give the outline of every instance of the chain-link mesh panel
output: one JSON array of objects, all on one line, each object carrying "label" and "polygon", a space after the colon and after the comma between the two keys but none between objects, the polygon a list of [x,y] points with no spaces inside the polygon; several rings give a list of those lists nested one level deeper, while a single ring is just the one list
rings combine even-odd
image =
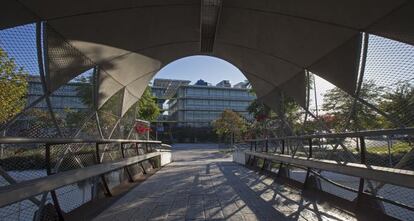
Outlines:
[{"label": "chain-link mesh panel", "polygon": [[124,153],[125,157],[132,157],[138,155],[138,146],[134,143],[127,143],[129,144],[124,144]]},{"label": "chain-link mesh panel", "polygon": [[121,119],[120,124],[120,128],[121,138],[126,139],[128,139],[128,136],[134,131],[132,131],[134,128],[136,116],[136,106],[138,105],[133,105],[124,115]]},{"label": "chain-link mesh panel", "polygon": [[[377,106],[388,114],[399,123],[406,126],[414,126],[414,115],[412,111],[414,108],[414,55],[414,47],[410,45],[373,35],[369,35],[369,42],[366,66],[364,77],[364,82],[372,82],[373,86],[369,88],[373,93],[377,93],[381,101]],[[385,127],[399,127],[400,125],[389,121],[389,119],[386,119]]]},{"label": "chain-link mesh panel", "polygon": [[75,136],[79,129],[93,113],[93,105],[94,101],[93,90],[93,77],[94,70],[88,70],[74,79],[65,84],[60,87],[50,95],[50,100],[52,108],[61,129],[63,136],[67,137],[71,137]]},{"label": "chain-link mesh panel", "polygon": [[[257,169],[264,169],[304,184],[313,188],[319,188],[323,191],[355,203],[361,202],[366,206],[373,206],[384,211],[388,215],[404,220],[411,220],[413,212],[403,206],[398,206],[391,203],[370,197],[370,194],[383,198],[392,202],[397,202],[412,207],[414,204],[412,197],[414,193],[413,189],[387,184],[365,179],[364,186],[365,194],[363,203],[358,196],[358,191],[360,183],[360,178],[333,172],[315,169],[311,169],[308,178],[306,178],[308,169],[299,165],[289,164],[280,164],[280,162],[269,162],[259,157],[250,156],[247,160],[247,164]],[[412,139],[406,135],[400,135],[391,137],[381,136],[372,137],[366,136],[363,143],[361,138],[349,138],[312,139],[312,154],[313,158],[333,160],[343,163],[346,162],[361,163],[361,151],[366,150],[365,154],[366,164],[387,167],[393,167],[412,170],[412,145],[411,147]],[[293,156],[307,157],[310,152],[310,141],[298,139],[285,139],[285,149],[284,153]],[[259,146],[263,141],[255,143]],[[261,147],[258,147],[256,151],[261,151]],[[396,145],[394,150],[392,149],[394,144]],[[283,170],[279,172],[281,165]]]},{"label": "chain-link mesh panel", "polygon": [[18,144],[14,145],[3,145],[3,154],[0,160],[0,169],[7,173],[8,178],[6,177],[0,176],[0,186],[4,186],[12,184],[15,182],[20,182],[34,179],[46,176],[45,146],[37,144]]},{"label": "chain-link mesh panel", "polygon": [[100,156],[99,156],[102,162],[109,162],[118,160],[122,159],[122,154],[120,144],[111,143],[109,144],[105,144],[99,145],[99,152]]},{"label": "chain-link mesh panel", "polygon": [[369,137],[365,138],[366,148],[366,164],[371,165],[388,167],[392,167],[403,168],[409,170],[414,170],[414,164],[411,160],[413,156],[413,138],[407,135],[398,135],[396,136],[385,136]]},{"label": "chain-link mesh panel", "polygon": [[[29,146],[18,148],[11,146],[4,151],[5,157],[0,160],[0,167],[16,182],[47,176],[47,171],[46,146],[40,145],[35,147]],[[97,164],[95,144],[75,144],[70,144],[50,145],[50,166],[52,174],[80,168]],[[102,178],[94,177],[89,179],[73,184],[62,187],[55,190],[58,201],[61,208],[65,213],[69,212],[94,199],[101,197],[103,193]],[[110,189],[114,188],[120,184],[129,180],[129,173],[135,179],[144,173],[144,167],[146,172],[152,171],[153,167],[149,160],[145,162],[128,166],[128,174],[125,169],[121,169],[113,171],[104,175],[104,179]],[[30,202],[26,200],[24,203],[17,203],[7,207],[0,208],[0,216],[7,220],[7,217],[13,217],[11,220],[18,216],[17,220],[31,220],[37,210],[37,206],[29,206]],[[99,152],[103,158],[102,162],[107,163],[117,161],[123,159],[119,142],[118,144],[103,144],[99,145]],[[143,149],[142,145],[137,146],[134,144],[124,144],[124,153],[125,157],[132,157],[137,155],[139,150]],[[12,182],[0,175],[0,180],[1,186],[8,185]],[[42,216],[56,216],[56,211],[49,211]],[[49,195],[47,203],[50,204],[52,201]],[[39,159],[35,158],[39,155]]]},{"label": "chain-link mesh panel", "polygon": [[78,133],[76,137],[79,138],[86,138],[84,139],[90,138],[88,139],[95,138],[101,138],[99,131],[99,128],[98,128],[95,114],[93,114],[83,125],[83,126]]},{"label": "chain-link mesh panel", "polygon": [[[0,31],[0,96],[1,100],[0,105],[1,112],[0,121],[0,126],[11,120],[25,108],[30,106],[34,102],[39,100],[44,94],[41,78],[39,74],[39,70],[36,41],[36,24],[30,24]],[[44,115],[41,110],[31,110],[25,112],[23,117],[21,117],[11,125],[11,129],[6,128],[8,136],[29,136],[38,137],[45,133],[44,131],[39,134],[38,129],[33,129],[36,125],[29,126],[28,118],[34,118]],[[47,107],[45,102],[40,102],[37,107]],[[32,127],[30,132],[28,127]],[[33,117],[29,115],[34,115]]]},{"label": "chain-link mesh panel", "polygon": [[47,57],[46,61],[48,62],[48,83],[51,91],[58,89],[63,85],[82,74],[95,66],[93,62],[77,49],[74,47],[65,39],[61,35],[48,25],[45,25],[46,30],[47,40]]},{"label": "chain-link mesh panel", "polygon": [[[36,24],[30,24],[0,31],[0,92],[1,99],[0,108],[3,112],[8,111],[0,121],[0,126],[5,128],[3,135],[21,137],[58,137],[61,133],[63,137],[96,138],[101,137],[93,108],[96,103],[94,93],[97,88],[92,62],[72,46],[56,32],[45,24],[46,33],[39,29],[41,38],[36,42]],[[99,162],[94,144],[72,144],[50,145],[50,165],[48,162],[45,145],[34,144],[1,145],[0,161],[0,186],[5,186],[46,176],[49,168],[52,174],[94,165]],[[104,138],[127,138],[135,123],[135,107],[131,108],[120,120],[123,96],[122,89],[108,100],[98,112],[98,117]],[[59,188],[55,190],[58,201],[63,212],[69,212],[103,194],[102,178],[94,177],[86,180]],[[37,212],[42,220],[55,220],[57,214],[49,192],[43,211],[39,212],[39,202],[43,196],[39,196],[0,208],[0,220],[33,220]],[[120,144],[101,144],[99,149],[102,162],[112,162],[123,159]],[[111,189],[128,179],[127,174],[123,168],[104,175],[106,181]],[[143,154],[143,146],[139,145],[138,151],[133,144],[125,146],[125,158]],[[128,170],[134,177],[143,174],[143,167],[139,164],[128,166]],[[39,60],[45,60],[45,76],[40,76],[38,54],[47,55]],[[46,51],[38,53],[37,42],[42,47],[47,46]],[[148,161],[142,164],[149,172],[152,168]],[[51,94],[46,96],[45,89],[50,90]],[[43,84],[46,79],[47,86]]]},{"label": "chain-link mesh panel", "polygon": [[121,120],[119,120],[119,121],[114,127],[112,130],[112,132],[110,138],[113,139],[120,139],[124,138],[122,136],[122,128],[120,124]]},{"label": "chain-link mesh panel", "polygon": [[0,106],[1,111],[0,122],[0,126],[10,120],[26,107],[35,101],[44,94],[44,92],[40,81],[36,41],[36,24],[27,24],[29,25],[20,26],[0,31],[0,101],[1,99]]},{"label": "chain-link mesh panel", "polygon": [[321,159],[332,160],[340,162],[345,162],[360,163],[360,149],[358,140],[351,138],[331,138],[327,139],[323,138],[318,138],[316,139],[312,139],[312,158]]},{"label": "chain-link mesh panel", "polygon": [[280,140],[269,140],[268,142],[268,146],[269,152],[278,153],[282,153],[282,141]]},{"label": "chain-link mesh panel", "polygon": [[291,140],[287,140],[285,148],[286,148],[286,154],[288,154],[292,156],[304,157],[308,157],[309,155],[309,143],[303,140],[299,140],[293,139]]},{"label": "chain-link mesh panel", "polygon": [[[410,206],[414,206],[414,190],[409,188],[387,184],[382,183],[370,180],[365,180],[364,190],[368,193],[396,202],[406,205]],[[404,208],[394,205],[390,203],[383,202],[379,200],[372,199],[373,202],[380,206],[383,211],[387,214],[402,220],[413,220],[414,216],[414,212]]]},{"label": "chain-link mesh panel", "polygon": [[75,143],[73,144],[54,145],[50,147],[51,151],[50,157],[51,159],[51,168],[54,169],[53,172],[60,171],[65,171],[73,169],[76,169],[93,165],[97,164],[96,152],[95,145],[86,143],[78,144]]},{"label": "chain-link mesh panel", "polygon": [[37,137],[55,137],[58,135],[58,131],[51,116],[50,112],[47,107],[47,103],[43,98],[43,100],[34,106],[35,107],[30,108],[22,113],[20,115],[16,120],[12,122],[6,130],[6,135],[9,136],[32,137],[36,138]]},{"label": "chain-link mesh panel", "polygon": [[11,221],[11,220],[16,221],[21,221],[34,220],[36,216],[39,216],[39,220],[56,220],[56,211],[52,203],[52,199],[49,193],[46,197],[45,203],[41,211],[39,212],[41,201],[42,196],[41,195],[30,198],[34,200],[25,200],[0,208],[0,220]]},{"label": "chain-link mesh panel", "polygon": [[[102,159],[102,163],[109,162],[117,161],[122,159],[122,153],[121,144],[107,144],[103,145],[100,145],[99,150],[100,155],[100,159]],[[125,169],[119,169],[105,174],[105,179],[107,183],[109,188],[111,189],[128,179]]]},{"label": "chain-link mesh panel", "polygon": [[104,137],[107,138],[113,138],[115,133],[115,138],[120,138],[121,135],[119,123],[122,109],[123,90],[120,90],[111,97],[98,111],[99,121],[102,131]]},{"label": "chain-link mesh panel", "polygon": [[328,171],[317,171],[324,179],[317,177],[317,178],[320,183],[320,184],[322,191],[324,191],[336,196],[346,199],[350,201],[354,201],[356,199],[357,195],[356,191],[351,191],[341,187],[332,183],[333,182],[342,186],[350,188],[354,190],[358,190],[359,183],[360,179],[357,177],[349,176],[332,172]]},{"label": "chain-link mesh panel", "polygon": [[103,111],[98,111],[99,119],[100,126],[103,134],[104,138],[109,138],[109,137],[114,129],[115,126],[117,125],[119,117],[109,113],[107,113]]},{"label": "chain-link mesh panel", "polygon": [[[131,144],[125,144],[124,147],[124,154],[126,158],[136,156],[141,154],[143,146],[133,143]],[[142,167],[141,164],[134,164],[129,166],[128,165],[128,170],[132,177],[135,179],[139,176],[143,174],[143,172],[144,172]]]},{"label": "chain-link mesh panel", "polygon": [[120,90],[112,96],[100,109],[103,112],[109,113],[115,116],[121,116],[121,110],[123,95],[123,90]]},{"label": "chain-link mesh panel", "polygon": [[64,212],[69,212],[92,200],[95,194],[95,189],[97,188],[98,182],[94,177],[90,179],[84,180],[75,184],[68,185],[60,188],[56,190],[56,194],[59,201],[59,205]]},{"label": "chain-link mesh panel", "polygon": [[128,166],[128,169],[131,174],[134,178],[135,179],[139,176],[143,174],[143,170],[140,164],[133,164],[135,165]]},{"label": "chain-link mesh panel", "polygon": [[37,55],[36,36],[36,24],[28,24],[20,26],[3,30],[0,31],[0,45],[3,50],[7,53],[9,57],[14,59],[16,65],[24,70],[30,75],[39,75],[39,71]]}]

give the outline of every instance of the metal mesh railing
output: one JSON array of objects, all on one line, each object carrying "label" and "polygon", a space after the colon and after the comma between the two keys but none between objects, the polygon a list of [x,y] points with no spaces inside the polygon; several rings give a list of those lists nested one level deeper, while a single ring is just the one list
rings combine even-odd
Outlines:
[{"label": "metal mesh railing", "polygon": [[[257,152],[263,152],[269,154],[282,154],[297,157],[336,161],[340,165],[347,165],[347,163],[355,163],[364,164],[368,166],[379,166],[387,168],[393,168],[414,171],[412,158],[412,154],[414,153],[412,129],[403,130],[392,133],[388,133],[380,131],[370,134],[370,131],[345,135],[338,134],[316,135],[309,135],[283,138],[251,140],[249,143],[241,145],[237,144],[235,148],[240,148]],[[360,195],[367,194],[366,198],[371,199],[363,202],[380,210],[386,214],[404,220],[411,220],[414,212],[413,189],[402,186],[365,179],[361,186],[361,178],[355,177],[335,172],[318,169],[314,169],[294,164],[288,164],[278,161],[267,161],[259,157],[249,155],[246,160],[247,164],[263,170],[267,170],[289,178],[305,185],[309,185],[308,177],[316,177],[316,179],[312,179],[311,185],[315,186],[321,190],[349,201],[360,202]]]},{"label": "metal mesh railing", "polygon": [[[78,142],[58,141],[50,143],[35,140],[32,142],[22,142],[18,143],[6,142],[8,144],[2,144],[3,150],[3,154],[0,160],[0,187],[12,186],[22,182],[29,181],[55,174],[76,170],[80,171],[85,168],[103,163],[110,163],[119,162],[126,158],[129,158],[150,153],[161,147],[160,143],[151,143],[151,141],[125,140],[102,140]],[[49,220],[47,216],[52,216],[51,220],[57,220],[53,218],[60,215],[64,216],[79,207],[92,200],[97,199],[109,194],[112,189],[125,182],[132,181],[144,173],[152,171],[158,164],[159,159],[150,159],[126,166],[120,169],[113,170],[99,176],[94,176],[53,190],[45,196],[41,195],[20,201],[6,206],[0,207],[0,220],[35,220],[38,213],[41,217],[37,220]]]}]

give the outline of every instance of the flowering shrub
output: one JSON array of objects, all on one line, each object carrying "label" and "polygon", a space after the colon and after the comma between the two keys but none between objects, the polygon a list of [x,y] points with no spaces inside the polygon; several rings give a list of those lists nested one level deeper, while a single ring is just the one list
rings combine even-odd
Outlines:
[{"label": "flowering shrub", "polygon": [[138,124],[138,125],[135,126],[135,129],[138,134],[144,134],[148,132],[151,132],[151,128],[147,127],[148,126]]}]

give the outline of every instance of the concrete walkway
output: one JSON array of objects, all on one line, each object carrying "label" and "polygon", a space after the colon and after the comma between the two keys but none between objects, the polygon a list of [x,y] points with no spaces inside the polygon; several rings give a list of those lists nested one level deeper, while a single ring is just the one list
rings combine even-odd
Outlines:
[{"label": "concrete walkway", "polygon": [[326,203],[312,202],[301,196],[301,191],[275,183],[272,179],[260,175],[244,167],[231,162],[231,157],[217,150],[216,145],[175,145],[173,155],[174,162],[159,171],[143,183],[135,188],[94,219],[111,221],[122,220],[233,220],[237,221],[274,220],[344,220],[351,221],[355,219],[353,214],[339,209]]}]

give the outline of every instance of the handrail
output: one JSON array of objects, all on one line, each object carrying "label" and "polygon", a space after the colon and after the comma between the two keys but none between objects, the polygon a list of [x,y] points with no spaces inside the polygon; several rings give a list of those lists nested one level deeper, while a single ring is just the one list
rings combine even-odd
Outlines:
[{"label": "handrail", "polygon": [[[392,204],[397,206],[402,207],[409,210],[414,211],[414,207],[407,205],[398,201],[394,201],[368,192],[364,192],[364,194],[366,194],[370,197]],[[338,183],[327,178],[323,176],[319,173],[311,169],[309,172],[331,184],[343,189],[356,193],[358,193],[358,190],[344,185]],[[305,167],[300,166],[296,165],[291,165],[294,167],[295,167],[306,170],[308,169]]]},{"label": "handrail", "polygon": [[277,161],[280,161],[287,164],[295,164],[311,168],[335,172],[347,175],[366,179],[379,181],[382,182],[410,188],[414,188],[414,171],[384,167],[376,166],[369,166],[364,164],[354,163],[337,162],[332,160],[324,160],[311,158],[301,157],[293,157],[289,155],[252,152],[253,151],[246,151],[245,153],[249,155],[256,156],[265,159]]},{"label": "handrail", "polygon": [[165,144],[161,144],[161,147],[171,149],[171,145]]},{"label": "handrail", "polygon": [[147,160],[154,157],[160,156],[160,152],[154,152],[143,155],[127,158],[116,162],[104,163],[77,169],[67,171],[36,179],[26,181],[11,185],[0,187],[0,208],[29,198],[35,196],[42,194],[42,193],[52,191],[63,186],[69,185],[89,178],[98,176],[118,169]]},{"label": "handrail", "polygon": [[273,138],[250,139],[244,140],[247,142],[263,141],[291,139],[302,139],[323,138],[344,138],[351,137],[372,136],[392,135],[403,134],[410,134],[414,135],[414,127],[411,127],[407,128],[390,129],[376,130],[370,130],[351,132],[335,133],[313,134],[303,135],[293,136],[289,136]]},{"label": "handrail", "polygon": [[40,144],[44,143],[45,144],[59,144],[82,143],[97,143],[101,144],[112,143],[140,143],[157,144],[161,144],[161,141],[147,140],[139,140],[117,139],[90,139],[68,138],[38,138],[16,137],[9,137],[5,136],[1,137],[0,135],[0,144],[34,144],[32,143]]},{"label": "handrail", "polygon": [[[42,138],[10,137],[4,136],[0,138],[0,144],[38,144],[43,145],[47,176],[18,183],[10,179],[11,185],[0,187],[0,208],[26,199],[33,200],[35,196],[45,193],[50,192],[57,212],[61,218],[62,216],[58,198],[57,198],[55,190],[63,186],[71,184],[93,177],[100,176],[107,196],[111,196],[111,191],[104,176],[107,173],[119,169],[125,169],[131,183],[133,180],[128,168],[129,165],[136,164],[154,157],[163,155],[153,146],[162,147],[162,141],[146,140],[112,139],[92,139],[70,138]],[[95,147],[95,165],[83,167],[76,155],[73,155],[76,161],[82,168],[57,173],[60,165],[63,160],[66,153],[70,152],[70,144],[93,144]],[[119,144],[119,150],[123,159],[115,162],[107,162],[103,163],[102,160],[106,151],[106,146],[101,152],[99,146],[110,144],[110,143]],[[50,152],[54,145],[62,145],[63,143],[68,145],[63,155],[58,158],[54,169],[51,166],[51,156]],[[137,156],[127,158],[125,152],[128,148],[132,148]],[[146,155],[141,155],[139,144],[146,144],[142,148]],[[125,144],[132,144],[132,146],[126,148]],[[145,169],[141,166],[145,174]]]},{"label": "handrail", "polygon": [[[361,197],[368,195],[374,199],[389,203],[409,210],[414,211],[414,207],[400,202],[382,197],[365,191],[364,183],[368,180],[378,181],[381,185],[388,184],[414,189],[414,171],[387,167],[369,165],[366,161],[367,150],[365,140],[369,137],[378,137],[383,136],[405,139],[413,139],[414,131],[414,127],[407,128],[359,131],[355,132],[313,134],[272,138],[254,139],[244,140],[250,144],[250,151],[244,150],[245,154],[253,157],[253,159],[257,158],[261,158],[267,161],[277,161],[281,163],[301,168],[307,171],[304,183],[306,185],[310,172],[322,179],[338,187],[357,193],[357,202],[360,202]],[[334,139],[351,138],[357,138],[359,142],[360,153],[360,158],[358,163],[339,162],[331,160],[319,159],[312,158],[313,147],[312,143],[314,138],[327,138]],[[358,190],[342,185],[320,175],[315,170],[330,171],[336,173],[357,177],[359,178],[359,186]],[[291,140],[304,141],[308,142],[308,153],[307,157],[301,157],[289,155],[285,155],[286,141]],[[270,140],[280,141],[281,149],[281,154],[277,153],[270,153],[268,149]],[[255,152],[259,143],[264,141],[264,152]],[[251,157],[249,157],[247,163],[250,162]],[[255,160],[250,163],[254,164]]]}]

